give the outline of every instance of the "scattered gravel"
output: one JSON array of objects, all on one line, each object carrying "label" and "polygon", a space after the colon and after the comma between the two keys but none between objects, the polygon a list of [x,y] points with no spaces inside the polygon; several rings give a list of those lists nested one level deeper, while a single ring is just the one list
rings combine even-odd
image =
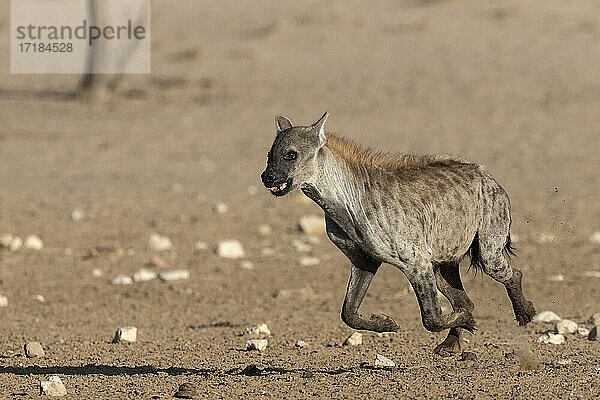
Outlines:
[{"label": "scattered gravel", "polygon": [[31,358],[42,357],[46,356],[43,348],[41,344],[37,342],[27,342],[24,347],[26,357]]},{"label": "scattered gravel", "polygon": [[133,326],[128,326],[126,327],[121,327],[117,329],[115,335],[113,339],[113,343],[126,342],[136,342],[137,338],[137,328]]},{"label": "scattered gravel", "polygon": [[185,269],[180,269],[178,270],[174,270],[162,272],[158,274],[159,279],[166,281],[185,280],[189,278],[190,274],[189,270]]},{"label": "scattered gravel", "polygon": [[64,396],[68,393],[60,377],[56,376],[52,376],[46,381],[41,381],[40,384],[41,394],[51,397],[59,397]]},{"label": "scattered gravel", "polygon": [[161,235],[156,233],[151,233],[149,240],[149,245],[152,250],[157,251],[165,251],[170,250],[173,248],[171,240],[166,236]]},{"label": "scattered gravel", "polygon": [[269,342],[265,339],[251,339],[246,342],[246,349],[249,350],[256,350],[261,351],[265,350]]},{"label": "scattered gravel", "polygon": [[218,243],[216,247],[216,253],[221,257],[231,259],[237,259],[245,257],[245,252],[242,243],[238,240],[232,239],[227,240],[223,240]]},{"label": "scattered gravel", "polygon": [[362,345],[363,341],[362,339],[363,337],[362,333],[358,332],[354,332],[349,336],[345,339],[342,345],[345,346],[357,346]]}]

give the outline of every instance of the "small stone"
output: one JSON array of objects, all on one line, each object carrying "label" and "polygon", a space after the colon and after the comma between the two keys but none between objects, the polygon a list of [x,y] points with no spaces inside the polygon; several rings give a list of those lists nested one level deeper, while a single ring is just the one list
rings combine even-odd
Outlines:
[{"label": "small stone", "polygon": [[572,360],[568,359],[561,359],[557,361],[557,364],[562,365],[568,365],[572,363]]},{"label": "small stone", "polygon": [[13,235],[9,234],[3,234],[1,235],[0,236],[0,248],[6,249],[10,249],[10,247],[13,237]]},{"label": "small stone", "polygon": [[228,212],[228,207],[225,203],[221,202],[218,202],[213,205],[213,211],[219,214],[224,214]]},{"label": "small stone", "polygon": [[127,249],[126,247],[125,253],[127,256],[132,257],[135,255],[135,251],[134,248],[130,247],[128,247]]},{"label": "small stone", "polygon": [[312,214],[306,215],[301,217],[298,224],[300,230],[306,234],[322,234],[326,232],[325,220],[323,216]]},{"label": "small stone", "polygon": [[151,233],[149,240],[149,245],[152,250],[157,251],[164,251],[171,250],[173,246],[171,241],[168,237],[160,235],[156,233]]},{"label": "small stone", "polygon": [[174,395],[175,398],[192,399],[196,398],[197,394],[197,392],[196,388],[193,384],[189,383],[184,383],[179,386],[178,390]]},{"label": "small stone", "polygon": [[133,283],[133,279],[129,276],[125,275],[120,275],[111,280],[111,284],[116,285],[128,285]]},{"label": "small stone", "polygon": [[578,327],[577,323],[567,319],[563,319],[562,321],[556,322],[554,328],[555,328],[555,332],[559,334],[572,334],[576,332]]},{"label": "small stone", "polygon": [[190,274],[189,270],[185,269],[180,269],[178,270],[174,270],[162,272],[158,274],[159,279],[166,281],[185,280],[189,278]]},{"label": "small stone", "polygon": [[259,234],[263,236],[268,236],[272,234],[272,229],[270,225],[266,224],[260,224],[257,229]]},{"label": "small stone", "polygon": [[16,236],[12,238],[9,248],[12,252],[19,250],[22,246],[23,245],[23,241],[20,237]]},{"label": "small stone", "polygon": [[265,339],[251,339],[246,342],[246,349],[249,350],[256,350],[261,351],[265,350],[269,342]]},{"label": "small stone", "polygon": [[6,296],[2,295],[0,295],[0,307],[8,307],[9,303],[8,298]]},{"label": "small stone", "polygon": [[296,341],[295,346],[300,348],[304,348],[308,346],[308,343],[302,340],[297,340],[297,343]]},{"label": "small stone", "polygon": [[103,272],[102,270],[98,268],[94,268],[92,271],[92,275],[95,277],[99,277],[103,276]]},{"label": "small stone", "polygon": [[37,301],[41,303],[44,303],[46,301],[44,296],[39,294],[35,295],[32,297]]},{"label": "small stone", "polygon": [[592,326],[600,326],[600,313],[595,313],[588,319],[587,323]]},{"label": "small stone", "polygon": [[586,277],[596,278],[600,278],[600,271],[585,271],[584,273],[583,271],[583,276]]},{"label": "small stone", "polygon": [[561,319],[558,315],[551,311],[544,311],[539,313],[538,313],[533,317],[532,321],[534,322],[538,322],[551,323],[560,321]]},{"label": "small stone", "polygon": [[38,236],[34,235],[31,235],[27,236],[23,244],[24,248],[38,251],[43,249],[44,245],[43,242]]},{"label": "small stone", "polygon": [[253,263],[247,260],[244,260],[240,262],[239,267],[242,269],[246,270],[250,270],[254,269],[254,267]]},{"label": "small stone", "polygon": [[221,257],[231,259],[237,259],[245,257],[245,252],[243,246],[241,242],[237,240],[222,240],[217,244],[216,249],[216,253]]},{"label": "small stone", "polygon": [[74,221],[79,221],[83,219],[85,215],[83,210],[79,208],[77,208],[73,210],[71,214],[71,219]]},{"label": "small stone", "polygon": [[549,333],[541,336],[538,339],[539,342],[549,344],[563,344],[565,341],[565,336],[561,334],[555,334]]},{"label": "small stone", "polygon": [[392,360],[383,356],[377,353],[374,363],[375,366],[380,367],[385,367],[389,368],[397,366],[396,365]]},{"label": "small stone", "polygon": [[258,189],[257,187],[252,185],[247,188],[247,193],[251,196],[253,196],[257,194],[258,193]]},{"label": "small stone", "polygon": [[44,357],[45,353],[41,344],[37,342],[27,342],[24,347],[25,353],[27,358]]},{"label": "small stone", "polygon": [[534,237],[534,241],[539,244],[547,244],[552,243],[556,241],[556,236],[553,234],[545,232],[541,233],[540,233]]},{"label": "small stone", "polygon": [[359,332],[355,332],[346,338],[342,345],[345,346],[357,346],[362,345],[363,340],[362,342],[363,335]]},{"label": "small stone", "polygon": [[556,282],[565,281],[566,279],[566,277],[564,275],[560,274],[556,275],[552,275],[547,278],[549,279],[547,280]]},{"label": "small stone", "polygon": [[196,252],[200,252],[208,250],[209,246],[209,244],[205,242],[201,241],[197,241],[194,245],[194,249]]},{"label": "small stone", "polygon": [[589,240],[591,243],[600,245],[600,231],[595,231],[590,235]]},{"label": "small stone", "polygon": [[587,337],[589,334],[590,330],[584,327],[578,327],[577,332],[578,335],[583,337]]},{"label": "small stone", "polygon": [[242,336],[249,335],[256,335],[260,336],[263,335],[270,336],[271,332],[268,327],[266,323],[263,323],[247,328],[242,332]]},{"label": "small stone", "polygon": [[596,326],[594,326],[589,332],[587,339],[591,341],[596,341],[597,339],[597,335],[598,327]]},{"label": "small stone", "polygon": [[153,271],[149,270],[145,268],[142,268],[133,274],[133,281],[138,282],[143,282],[152,280],[156,278],[157,277],[157,273]]},{"label": "small stone", "polygon": [[316,257],[301,257],[299,260],[300,265],[305,266],[312,266],[317,265],[320,263],[320,259]]},{"label": "small stone", "polygon": [[291,246],[295,251],[300,252],[309,252],[312,250],[311,246],[298,239],[293,239],[290,243]]},{"label": "small stone", "polygon": [[461,353],[460,357],[460,361],[477,361],[477,356],[476,354],[472,352],[465,351]]},{"label": "small stone", "polygon": [[40,389],[41,389],[40,393],[50,397],[59,397],[67,395],[67,391],[59,376],[52,376],[46,381],[40,381]]},{"label": "small stone", "polygon": [[113,339],[113,343],[126,342],[136,342],[137,338],[137,328],[133,326],[126,327],[122,327],[118,328]]}]

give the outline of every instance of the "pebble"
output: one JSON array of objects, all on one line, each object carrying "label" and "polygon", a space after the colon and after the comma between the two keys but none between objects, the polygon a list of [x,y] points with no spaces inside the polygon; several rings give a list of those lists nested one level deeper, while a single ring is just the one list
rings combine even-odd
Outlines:
[{"label": "pebble", "polygon": [[557,364],[562,365],[568,365],[572,363],[572,360],[571,360],[567,358],[563,359],[561,359],[557,361]]},{"label": "pebble", "polygon": [[190,383],[184,383],[179,386],[178,390],[174,395],[175,398],[192,399],[196,398],[197,394],[198,395],[196,387],[192,384]]},{"label": "pebble", "polygon": [[245,252],[242,243],[237,240],[231,239],[229,240],[223,240],[218,243],[216,247],[216,253],[221,257],[231,259],[237,259],[245,257]]},{"label": "pebble", "polygon": [[535,322],[540,322],[551,323],[560,321],[561,319],[558,315],[551,311],[544,311],[539,313],[538,313],[533,317],[532,321]]},{"label": "pebble", "polygon": [[316,257],[301,257],[299,260],[300,265],[305,266],[312,266],[317,265],[320,263],[320,259]]},{"label": "pebble", "polygon": [[592,233],[589,238],[589,241],[594,244],[599,244],[600,246],[600,231],[596,231]]},{"label": "pebble", "polygon": [[587,339],[591,341],[596,341],[597,339],[597,333],[598,327],[596,326],[594,326],[589,332]]},{"label": "pebble", "polygon": [[32,297],[37,301],[41,303],[44,303],[46,301],[44,296],[39,294],[35,295]]},{"label": "pebble", "polygon": [[103,276],[103,272],[102,270],[98,268],[94,268],[92,271],[92,275],[95,277],[99,277]]},{"label": "pebble", "polygon": [[126,247],[125,253],[127,256],[132,257],[135,255],[135,251],[134,248],[130,247],[128,247],[127,249]]},{"label": "pebble", "polygon": [[555,332],[559,334],[572,334],[577,332],[578,327],[577,323],[567,319],[563,319],[562,321],[556,322],[554,328],[555,328]]},{"label": "pebble", "polygon": [[157,251],[162,251],[171,250],[173,246],[171,241],[168,237],[155,233],[151,233],[149,240],[149,245],[152,250]]},{"label": "pebble", "polygon": [[162,272],[158,274],[159,279],[163,281],[167,281],[184,280],[189,278],[190,274],[189,270],[185,269],[181,269],[177,270],[174,270]]},{"label": "pebble", "polygon": [[565,336],[561,334],[557,334],[550,333],[542,335],[538,339],[539,343],[554,344],[563,344],[565,341]]},{"label": "pebble", "polygon": [[36,235],[30,235],[28,236],[27,236],[23,244],[24,248],[38,251],[43,249],[44,245],[42,240]]},{"label": "pebble", "polygon": [[116,285],[128,285],[133,283],[133,279],[129,276],[125,275],[120,275],[111,280],[111,284]]},{"label": "pebble", "polygon": [[8,298],[6,296],[2,295],[0,295],[0,307],[8,307],[9,303]]},{"label": "pebble", "polygon": [[245,260],[244,260],[240,262],[239,267],[242,269],[246,270],[250,270],[254,269],[254,265],[251,261]]},{"label": "pebble", "polygon": [[83,219],[85,215],[83,210],[79,208],[77,208],[73,210],[71,214],[71,219],[74,221],[79,221]]},{"label": "pebble", "polygon": [[19,250],[22,246],[23,245],[23,241],[20,237],[16,236],[11,239],[11,240],[9,248],[12,252]]},{"label": "pebble", "polygon": [[272,234],[272,229],[270,225],[266,224],[262,224],[258,226],[257,230],[260,235],[264,236],[268,236]]},{"label": "pebble", "polygon": [[117,329],[115,335],[113,339],[113,343],[126,342],[136,342],[137,338],[137,328],[133,326],[128,326],[126,327],[121,327]]},{"label": "pebble", "polygon": [[156,278],[157,277],[157,273],[153,271],[149,270],[145,268],[142,268],[133,274],[133,281],[138,282],[143,282],[152,280]]},{"label": "pebble", "polygon": [[556,282],[565,281],[566,279],[566,277],[564,275],[560,274],[556,275],[552,275],[547,278],[549,279],[547,280]]},{"label": "pebble", "polygon": [[374,365],[378,367],[395,367],[396,365],[392,360],[383,356],[379,354],[377,354],[375,358]]},{"label": "pebble", "polygon": [[59,376],[52,376],[46,381],[41,381],[40,384],[41,393],[47,396],[52,397],[59,397],[67,395],[67,391]]},{"label": "pebble", "polygon": [[302,340],[297,340],[297,342],[295,344],[296,347],[303,348],[308,347],[308,343]]},{"label": "pebble", "polygon": [[600,278],[600,271],[586,271],[584,272],[583,273],[584,278],[585,277]]},{"label": "pebble", "polygon": [[363,336],[362,333],[358,332],[354,332],[349,336],[345,339],[342,345],[345,346],[357,346],[362,345],[362,340]]},{"label": "pebble", "polygon": [[256,350],[261,351],[265,350],[269,342],[265,339],[251,339],[246,342],[246,349],[249,350]]},{"label": "pebble", "polygon": [[12,241],[13,237],[11,234],[4,234],[0,235],[0,248],[10,248],[10,245]]},{"label": "pebble", "polygon": [[293,239],[290,243],[291,246],[295,251],[300,252],[310,252],[313,248],[308,244],[299,239]]},{"label": "pebble", "polygon": [[221,202],[218,202],[213,205],[213,211],[219,214],[223,214],[227,213],[229,209],[227,205],[225,203]]},{"label": "pebble", "polygon": [[588,319],[587,323],[590,325],[595,326],[600,326],[600,313],[595,313]]},{"label": "pebble", "polygon": [[271,332],[268,327],[266,323],[263,323],[247,328],[242,332],[242,336],[249,335],[263,335],[270,336]]},{"label": "pebble", "polygon": [[587,337],[589,334],[590,330],[584,327],[578,327],[577,332],[577,334],[583,337]]},{"label": "pebble", "polygon": [[271,255],[275,254],[275,250],[272,248],[268,248],[268,247],[266,248],[262,248],[261,251],[261,255],[264,256],[273,256]]},{"label": "pebble", "polygon": [[314,214],[311,214],[303,216],[299,219],[298,225],[300,230],[306,234],[322,234],[326,232],[325,220],[323,216]]},{"label": "pebble", "polygon": [[194,245],[194,249],[196,252],[200,252],[208,250],[209,246],[209,244],[205,242],[201,241],[197,241]]},{"label": "pebble", "polygon": [[45,353],[43,348],[41,344],[37,342],[27,342],[24,347],[25,353],[27,358],[44,357]]},{"label": "pebble", "polygon": [[113,247],[107,246],[108,247],[97,246],[99,247],[94,247],[87,250],[86,258],[94,258],[107,256],[117,258],[123,256],[124,252],[122,248]]}]

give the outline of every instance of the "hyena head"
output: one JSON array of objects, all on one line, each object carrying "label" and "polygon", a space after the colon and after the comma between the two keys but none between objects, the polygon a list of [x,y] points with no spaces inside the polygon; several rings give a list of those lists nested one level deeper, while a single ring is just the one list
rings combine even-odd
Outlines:
[{"label": "hyena head", "polygon": [[270,189],[271,193],[276,196],[283,196],[298,187],[309,181],[316,171],[318,151],[326,144],[324,128],[328,113],[326,112],[319,120],[310,126],[293,126],[290,120],[283,116],[276,116],[276,125],[277,135],[268,154],[266,170],[261,174],[261,179],[266,187]]}]

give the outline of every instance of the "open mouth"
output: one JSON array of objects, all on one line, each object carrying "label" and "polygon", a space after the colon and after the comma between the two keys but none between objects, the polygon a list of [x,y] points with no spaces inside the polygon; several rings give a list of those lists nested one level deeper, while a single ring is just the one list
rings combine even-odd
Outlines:
[{"label": "open mouth", "polygon": [[286,194],[290,190],[291,186],[291,181],[287,181],[277,185],[269,188],[270,191],[273,195],[278,196],[282,196]]}]

